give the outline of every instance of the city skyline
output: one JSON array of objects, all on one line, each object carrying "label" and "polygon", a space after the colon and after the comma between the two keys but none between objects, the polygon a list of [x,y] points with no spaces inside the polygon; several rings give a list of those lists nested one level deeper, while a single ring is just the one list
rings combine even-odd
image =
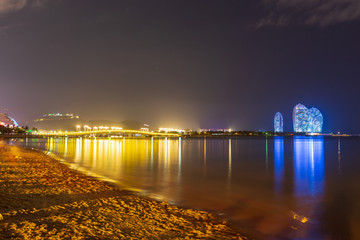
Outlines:
[{"label": "city skyline", "polygon": [[[280,111],[288,121],[292,116],[292,107],[298,102],[320,109],[326,120],[322,132],[338,132],[359,133],[360,107],[354,104],[360,100],[356,90],[360,87],[358,65],[360,53],[359,13],[360,3],[346,0],[341,7],[335,0],[325,4],[321,1],[307,1],[292,3],[288,1],[229,1],[225,3],[217,1],[198,2],[188,1],[105,1],[68,1],[2,0],[0,7],[0,108],[9,108],[9,114],[21,124],[50,112],[68,112],[75,113],[86,119],[101,119],[113,121],[120,121],[132,119],[154,125],[176,128],[225,128],[251,130],[273,130],[273,113]],[[292,131],[292,126],[288,124],[283,126],[286,133]]]}]

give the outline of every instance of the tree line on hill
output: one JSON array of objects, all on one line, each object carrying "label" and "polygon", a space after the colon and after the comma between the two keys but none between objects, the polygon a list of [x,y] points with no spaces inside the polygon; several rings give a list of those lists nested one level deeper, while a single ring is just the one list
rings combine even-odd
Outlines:
[{"label": "tree line on hill", "polygon": [[33,132],[38,130],[34,127],[30,129],[28,126],[23,127],[12,127],[1,125],[0,126],[0,134],[8,135],[11,134],[25,134],[29,132]]}]

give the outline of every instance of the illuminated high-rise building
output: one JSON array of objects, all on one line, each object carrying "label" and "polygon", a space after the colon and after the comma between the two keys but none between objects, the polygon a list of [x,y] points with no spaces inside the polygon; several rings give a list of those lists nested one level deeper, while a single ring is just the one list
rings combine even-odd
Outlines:
[{"label": "illuminated high-rise building", "polygon": [[304,105],[299,103],[294,107],[293,112],[293,122],[294,132],[313,133],[320,133],[322,130],[323,121],[323,117],[320,111],[316,108],[312,108],[308,109]]},{"label": "illuminated high-rise building", "polygon": [[296,105],[293,110],[293,122],[294,132],[310,132],[310,121],[311,123],[310,117],[308,113],[308,109],[302,104],[300,104],[300,103]]},{"label": "illuminated high-rise building", "polygon": [[311,132],[313,133],[317,133],[322,132],[323,118],[323,117],[320,111],[316,108],[313,107],[308,110],[310,111],[308,111],[311,118]]},{"label": "illuminated high-rise building", "polygon": [[279,112],[278,111],[275,115],[274,120],[274,132],[283,132],[283,117],[281,113]]}]

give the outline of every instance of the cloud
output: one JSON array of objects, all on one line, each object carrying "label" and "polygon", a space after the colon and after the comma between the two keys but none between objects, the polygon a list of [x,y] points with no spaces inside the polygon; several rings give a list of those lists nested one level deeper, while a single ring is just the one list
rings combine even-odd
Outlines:
[{"label": "cloud", "polygon": [[45,2],[48,0],[0,0],[0,16],[11,12],[15,12],[20,10],[26,7],[26,6],[35,7],[43,7]]},{"label": "cloud", "polygon": [[307,25],[322,26],[327,26],[345,22],[348,22],[360,19],[360,0],[261,0],[266,13],[265,17],[261,19],[257,25],[258,27],[269,26]]},{"label": "cloud", "polygon": [[14,28],[20,27],[24,25],[23,23],[17,23],[19,24],[5,25],[0,25],[0,39],[8,37],[8,30],[10,30]]},{"label": "cloud", "polygon": [[0,0],[0,14],[2,14],[10,12],[17,11],[21,9],[26,6],[27,0]]}]

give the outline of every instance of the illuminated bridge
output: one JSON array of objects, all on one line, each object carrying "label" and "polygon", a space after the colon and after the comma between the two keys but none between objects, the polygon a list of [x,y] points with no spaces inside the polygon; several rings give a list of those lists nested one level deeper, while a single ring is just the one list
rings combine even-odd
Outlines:
[{"label": "illuminated bridge", "polygon": [[135,134],[137,135],[148,136],[170,137],[177,137],[181,136],[181,135],[177,133],[173,133],[151,132],[146,132],[138,130],[131,130],[117,129],[111,130],[113,129],[110,129],[106,130],[98,130],[76,131],[41,131],[36,133],[32,133],[35,135],[42,136],[48,136],[53,137],[60,136],[58,137],[65,136],[72,137],[81,136],[92,136],[101,135],[122,134],[126,134],[127,136]]}]

